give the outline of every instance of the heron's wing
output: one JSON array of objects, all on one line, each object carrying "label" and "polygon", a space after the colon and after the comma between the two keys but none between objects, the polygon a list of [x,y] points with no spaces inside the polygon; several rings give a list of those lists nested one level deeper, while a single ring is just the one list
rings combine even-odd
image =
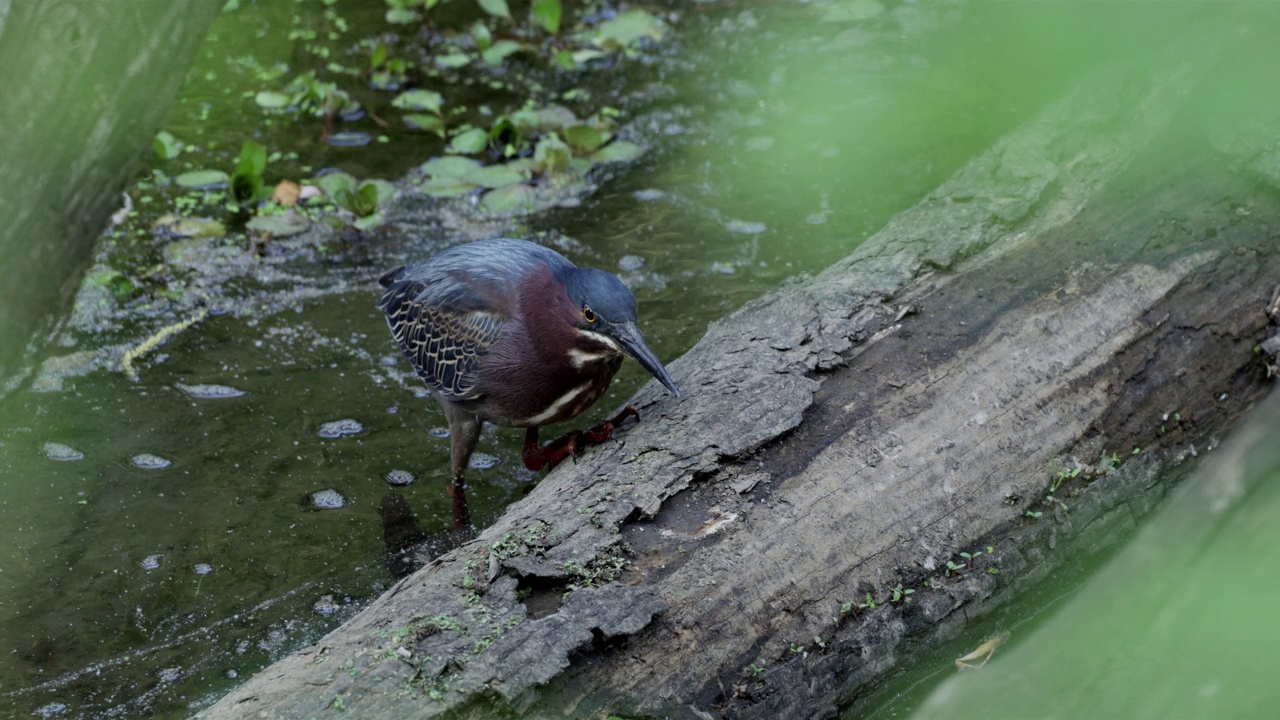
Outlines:
[{"label": "heron's wing", "polygon": [[385,312],[390,328],[420,377],[448,400],[461,401],[480,399],[475,388],[478,370],[488,349],[500,339],[515,309],[518,282],[540,268],[561,271],[574,265],[551,249],[524,240],[496,239],[461,244],[422,262],[400,267],[384,275],[379,281],[387,289],[377,306]]},{"label": "heron's wing", "polygon": [[462,296],[442,297],[441,288],[412,277],[392,277],[393,273],[403,273],[404,267],[387,275],[390,282],[377,307],[383,310],[394,337],[420,377],[443,397],[453,401],[475,400],[480,397],[475,388],[479,363],[489,348],[502,336],[507,314],[485,298],[482,293],[466,293]]}]

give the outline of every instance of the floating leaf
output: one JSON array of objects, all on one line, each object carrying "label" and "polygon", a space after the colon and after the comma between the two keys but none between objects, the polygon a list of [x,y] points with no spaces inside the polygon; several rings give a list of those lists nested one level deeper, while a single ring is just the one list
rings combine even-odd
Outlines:
[{"label": "floating leaf", "polygon": [[541,138],[538,143],[534,156],[534,160],[543,173],[552,174],[559,173],[568,169],[571,156],[571,149],[553,132]]},{"label": "floating leaf", "polygon": [[519,183],[492,190],[484,195],[480,204],[487,210],[492,212],[505,213],[516,211],[533,209],[535,194],[533,188],[523,183]]},{"label": "floating leaf", "polygon": [[533,0],[531,10],[534,21],[550,34],[556,34],[559,30],[562,14],[561,0]]},{"label": "floating leaf", "polygon": [[487,63],[493,66],[497,66],[501,64],[504,59],[514,53],[520,51],[523,47],[520,43],[510,40],[499,40],[487,49],[482,52],[482,59]]},{"label": "floating leaf", "polygon": [[452,52],[435,58],[435,62],[438,67],[446,69],[456,68],[465,66],[471,62],[472,58],[466,54],[456,50]]},{"label": "floating leaf", "polygon": [[489,48],[493,42],[492,33],[483,21],[477,20],[471,27],[471,34],[474,39],[477,50],[483,51]]},{"label": "floating leaf", "polygon": [[414,89],[399,94],[392,102],[393,106],[401,109],[417,111],[424,111],[434,113],[439,113],[443,103],[443,97],[438,93],[430,90]]},{"label": "floating leaf", "polygon": [[478,0],[478,3],[485,12],[493,16],[511,20],[511,14],[507,4],[506,0]]},{"label": "floating leaf", "polygon": [[406,8],[393,7],[388,9],[385,14],[385,21],[391,24],[410,24],[419,21],[417,13],[410,9]]},{"label": "floating leaf", "polygon": [[396,190],[394,185],[390,182],[380,179],[370,179],[361,184],[362,192],[367,187],[372,186],[375,190],[376,203],[381,204],[391,199],[395,194]]},{"label": "floating leaf", "polygon": [[460,154],[468,154],[479,153],[487,147],[489,138],[485,130],[477,128],[472,128],[455,134],[448,145],[448,152]]},{"label": "floating leaf", "polygon": [[349,192],[353,192],[357,185],[355,178],[349,174],[342,172],[334,172],[326,174],[315,179],[314,184],[318,187],[331,199],[341,190],[345,190]]},{"label": "floating leaf", "polygon": [[384,215],[379,212],[375,212],[359,219],[353,224],[356,228],[362,231],[367,231],[382,225],[386,219]]},{"label": "floating leaf", "polygon": [[370,59],[370,65],[371,69],[379,69],[387,60],[389,53],[388,47],[385,41],[379,41],[372,52]]},{"label": "floating leaf", "polygon": [[623,162],[632,160],[638,157],[643,153],[643,149],[637,144],[625,141],[616,141],[602,147],[594,153],[592,158],[600,162]]},{"label": "floating leaf", "polygon": [[601,24],[592,35],[592,43],[600,47],[615,47],[624,48],[646,38],[659,42],[666,34],[666,24],[647,11],[638,8],[620,13],[613,18]]},{"label": "floating leaf", "polygon": [[545,131],[552,130],[559,130],[576,124],[580,122],[572,110],[556,103],[536,110],[537,124],[538,129]]},{"label": "floating leaf", "polygon": [[272,190],[271,200],[276,203],[281,205],[290,206],[296,204],[301,197],[302,187],[297,183],[287,180],[283,180]]},{"label": "floating leaf", "polygon": [[209,189],[227,187],[231,177],[225,172],[216,170],[197,170],[180,174],[174,180],[179,186],[196,189]]},{"label": "floating leaf", "polygon": [[462,179],[472,184],[487,188],[498,188],[527,180],[529,176],[529,171],[507,165],[493,165],[475,169],[460,179]]},{"label": "floating leaf", "polygon": [[255,101],[261,108],[272,110],[279,110],[288,107],[292,101],[292,97],[288,94],[276,91],[265,90],[258,92],[255,96]]},{"label": "floating leaf", "polygon": [[459,178],[464,176],[476,168],[480,167],[480,163],[473,159],[452,155],[450,156],[436,157],[422,164],[420,168],[423,172],[434,177],[442,177]]},{"label": "floating leaf", "polygon": [[174,235],[182,237],[209,238],[222,237],[226,235],[226,230],[223,223],[209,218],[183,218],[174,223],[167,229]]},{"label": "floating leaf", "polygon": [[310,225],[310,221],[299,213],[292,212],[278,215],[255,216],[246,223],[246,228],[250,230],[271,235],[275,237],[286,237],[298,234],[306,230]]},{"label": "floating leaf", "polygon": [[445,135],[445,123],[439,116],[422,113],[411,113],[403,116],[402,119],[410,128],[434,133],[443,138]]},{"label": "floating leaf", "polygon": [[153,142],[153,149],[156,155],[163,160],[167,160],[175,158],[181,153],[182,146],[173,135],[166,131],[160,131],[157,135]]},{"label": "floating leaf", "polygon": [[476,186],[457,178],[452,177],[436,176],[419,185],[419,189],[425,194],[439,198],[449,198],[467,194],[475,190]]},{"label": "floating leaf", "polygon": [[605,131],[584,124],[567,127],[564,131],[565,140],[574,150],[589,153],[598,149],[612,136]]}]

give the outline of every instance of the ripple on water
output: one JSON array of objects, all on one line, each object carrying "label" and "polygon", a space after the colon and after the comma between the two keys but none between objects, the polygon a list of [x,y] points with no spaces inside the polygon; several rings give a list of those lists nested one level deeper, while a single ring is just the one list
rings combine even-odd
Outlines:
[{"label": "ripple on water", "polygon": [[168,467],[172,464],[172,461],[149,453],[142,453],[131,457],[131,463],[136,467],[142,469],[160,469]]},{"label": "ripple on water", "polygon": [[189,385],[182,383],[175,383],[175,387],[190,397],[201,399],[215,399],[239,397],[245,395],[245,391],[230,386],[214,384],[201,384]]},{"label": "ripple on water", "polygon": [[333,489],[326,489],[312,493],[308,496],[310,502],[314,507],[322,509],[337,509],[345,507],[347,501],[339,492]]},{"label": "ripple on water", "polygon": [[65,444],[56,442],[46,442],[42,448],[42,453],[49,459],[59,461],[73,461],[83,459],[85,454]]},{"label": "ripple on water", "polygon": [[364,426],[359,421],[349,418],[345,418],[339,420],[331,421],[324,423],[318,428],[317,433],[321,438],[330,439],[338,438],[344,436],[357,434],[365,430]]},{"label": "ripple on water", "polygon": [[159,569],[165,554],[156,554],[152,554],[147,556],[139,562],[140,567],[148,571]]},{"label": "ripple on water", "polygon": [[406,486],[415,482],[419,478],[409,471],[399,469],[395,469],[388,472],[384,477],[389,484],[395,486]]},{"label": "ripple on water", "polygon": [[497,456],[486,453],[477,452],[472,455],[469,463],[469,467],[482,470],[494,467],[500,461]]}]

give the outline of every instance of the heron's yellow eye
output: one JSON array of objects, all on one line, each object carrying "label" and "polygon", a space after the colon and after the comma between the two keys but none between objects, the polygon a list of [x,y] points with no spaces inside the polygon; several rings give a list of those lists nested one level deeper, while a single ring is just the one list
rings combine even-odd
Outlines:
[{"label": "heron's yellow eye", "polygon": [[597,320],[597,316],[593,310],[588,306],[584,304],[582,311],[583,316],[585,320],[589,323],[595,323]]}]

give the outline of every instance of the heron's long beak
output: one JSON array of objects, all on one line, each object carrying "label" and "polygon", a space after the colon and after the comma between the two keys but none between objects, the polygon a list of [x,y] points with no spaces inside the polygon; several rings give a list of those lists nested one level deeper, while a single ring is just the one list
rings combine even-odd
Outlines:
[{"label": "heron's long beak", "polygon": [[663,385],[675,395],[679,397],[679,390],[676,384],[662,364],[647,346],[637,326],[632,322],[616,323],[610,329],[610,333],[622,346],[626,353],[633,357]]}]

